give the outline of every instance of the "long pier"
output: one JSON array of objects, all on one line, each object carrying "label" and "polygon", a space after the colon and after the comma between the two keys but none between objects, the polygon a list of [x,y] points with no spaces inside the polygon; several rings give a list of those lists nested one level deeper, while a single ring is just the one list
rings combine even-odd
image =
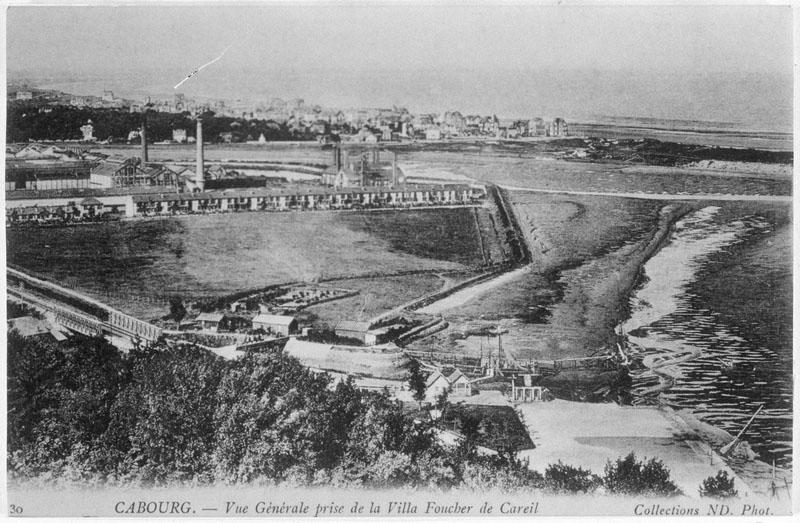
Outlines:
[{"label": "long pier", "polygon": [[17,269],[7,268],[8,294],[21,300],[46,309],[54,313],[56,321],[61,325],[73,331],[88,335],[96,335],[109,334],[126,338],[135,341],[155,342],[162,334],[161,328],[126,314],[76,290],[66,288],[52,282],[32,276]]}]

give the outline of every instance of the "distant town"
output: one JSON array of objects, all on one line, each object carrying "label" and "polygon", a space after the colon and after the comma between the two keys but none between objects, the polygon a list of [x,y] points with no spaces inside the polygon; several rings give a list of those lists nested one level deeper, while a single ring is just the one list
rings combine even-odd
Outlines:
[{"label": "distant town", "polygon": [[[438,140],[469,137],[507,139],[567,136],[568,123],[560,117],[526,115],[515,118],[499,118],[495,115],[463,114],[456,109],[437,113],[412,113],[406,107],[341,109],[322,107],[299,98],[287,100],[276,98],[261,102],[231,101],[225,100],[203,101],[192,99],[179,92],[171,99],[147,99],[136,101],[118,97],[108,89],[97,95],[75,95],[58,91],[37,89],[26,86],[8,85],[10,113],[16,108],[31,110],[35,108],[37,114],[49,114],[60,108],[110,110],[137,115],[152,113],[182,115],[192,118],[213,113],[215,117],[228,118],[246,122],[263,121],[271,131],[285,130],[284,139],[317,140],[322,142],[351,141],[368,143],[416,140]],[[112,135],[87,121],[77,129],[72,129],[69,136],[52,136],[46,138],[105,143],[123,143],[139,139],[140,127]],[[205,136],[206,141],[225,143],[249,142],[258,143],[273,140],[267,132],[254,132],[240,128],[242,123],[232,122],[230,128]],[[196,138],[184,125],[171,128],[171,136],[158,136],[154,143],[193,143]],[[39,136],[28,139],[45,139]]]}]

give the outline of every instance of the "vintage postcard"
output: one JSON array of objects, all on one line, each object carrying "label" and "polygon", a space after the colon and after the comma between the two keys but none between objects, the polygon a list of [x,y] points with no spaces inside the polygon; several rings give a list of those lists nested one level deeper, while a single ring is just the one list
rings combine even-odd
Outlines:
[{"label": "vintage postcard", "polygon": [[555,3],[306,2],[9,6],[5,11],[5,268],[4,333],[6,514],[13,517],[299,518],[742,517],[752,521],[794,514],[793,455],[793,16],[792,5],[642,5]]}]

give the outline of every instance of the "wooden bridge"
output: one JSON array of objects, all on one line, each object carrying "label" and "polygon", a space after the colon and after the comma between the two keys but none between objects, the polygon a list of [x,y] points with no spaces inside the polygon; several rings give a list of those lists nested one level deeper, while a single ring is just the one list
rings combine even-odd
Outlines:
[{"label": "wooden bridge", "polygon": [[124,337],[134,341],[155,342],[162,334],[161,328],[117,310],[97,300],[75,290],[66,288],[49,281],[29,275],[17,269],[7,268],[7,292],[19,299],[54,312],[56,322],[72,331],[92,336],[106,334]]}]

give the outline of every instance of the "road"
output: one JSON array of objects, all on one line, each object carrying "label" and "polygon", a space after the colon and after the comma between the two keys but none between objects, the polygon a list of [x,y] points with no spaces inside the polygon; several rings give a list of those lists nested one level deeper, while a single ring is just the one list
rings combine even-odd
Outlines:
[{"label": "road", "polygon": [[527,265],[508,272],[502,273],[497,276],[472,286],[467,287],[456,292],[442,299],[432,303],[416,311],[425,314],[439,314],[446,310],[463,304],[481,295],[491,289],[513,280],[524,273],[528,272],[532,269],[532,265]]},{"label": "road", "polygon": [[563,194],[585,196],[598,196],[655,200],[676,200],[680,201],[693,200],[736,201],[759,201],[781,203],[790,203],[794,200],[791,195],[759,195],[737,194],[683,194],[661,193],[629,192],[614,192],[580,191],[565,189],[539,189],[535,188],[500,185],[503,189],[516,192],[533,192],[555,194]]}]

